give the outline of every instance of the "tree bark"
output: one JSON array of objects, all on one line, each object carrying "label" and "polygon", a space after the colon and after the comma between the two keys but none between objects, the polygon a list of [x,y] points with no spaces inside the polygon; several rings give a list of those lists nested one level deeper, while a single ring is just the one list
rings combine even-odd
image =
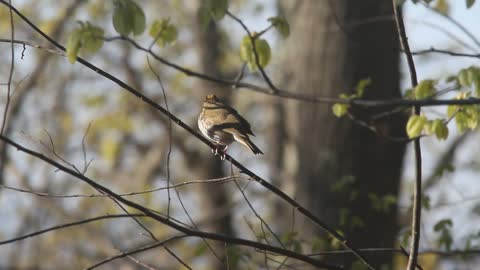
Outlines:
[{"label": "tree bark", "polygon": [[[382,211],[375,202],[387,195],[397,196],[405,145],[382,137],[346,118],[338,119],[332,114],[331,105],[296,102],[288,107],[288,129],[296,147],[296,166],[292,172],[296,188],[295,197],[322,220],[343,231],[350,242],[357,247],[393,247],[396,235],[396,209],[395,204]],[[385,99],[399,97],[399,53],[394,21],[390,20],[367,24],[356,24],[372,17],[392,14],[390,2],[378,0],[357,1],[351,0],[322,1],[307,0],[294,3],[286,0],[282,6],[291,25],[291,35],[288,39],[285,73],[291,78],[287,88],[303,93],[321,96],[336,97],[341,93],[352,93],[357,81],[370,77],[373,83],[365,91],[365,97],[375,99]],[[392,136],[403,136],[404,116],[398,115],[373,122],[371,116],[379,111],[350,108],[354,116],[375,126],[382,134]],[[321,236],[319,229],[306,220],[297,221],[296,230]],[[376,265],[390,263],[391,257],[382,255],[382,258],[373,258]]]},{"label": "tree bark", "polygon": [[[224,208],[229,206],[229,197],[226,185],[198,185],[201,205],[200,208],[204,217],[215,217],[207,227],[209,231],[231,236],[233,235],[233,231],[230,212]],[[199,58],[202,72],[216,76],[220,76],[219,61],[220,63],[220,49],[218,45],[220,40],[218,29],[212,21],[206,30],[201,29],[197,29],[196,38]],[[207,150],[200,154],[200,158],[191,167],[194,171],[194,175],[200,179],[206,179],[219,178],[225,176],[221,160]],[[200,105],[205,95],[213,93],[223,98],[229,99],[226,95],[227,91],[221,91],[218,87],[209,82],[201,80],[197,84],[199,88],[193,90]],[[215,250],[219,258],[212,255],[209,262],[209,269],[214,269],[221,270],[226,269],[226,260],[225,245],[219,242],[211,242],[211,245]]]}]

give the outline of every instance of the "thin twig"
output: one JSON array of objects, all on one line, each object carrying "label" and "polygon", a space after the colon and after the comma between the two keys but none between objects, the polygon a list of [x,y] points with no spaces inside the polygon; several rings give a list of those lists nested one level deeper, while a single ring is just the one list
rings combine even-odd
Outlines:
[{"label": "thin twig", "polygon": [[11,53],[11,59],[9,72],[7,84],[7,93],[4,110],[2,123],[0,131],[0,134],[4,135],[4,131],[6,126],[8,111],[10,103],[11,93],[11,87],[14,70],[15,62],[14,44],[15,36],[15,29],[13,19],[13,14],[11,6],[11,0],[9,0],[9,6],[10,4],[9,13],[10,24],[11,38],[11,42],[10,40],[11,46],[10,45]]},{"label": "thin twig", "polygon": [[[407,268],[409,270],[414,270],[417,264],[417,260],[420,237],[421,210],[422,194],[422,161],[420,139],[418,136],[414,141],[415,163],[416,172],[415,187],[413,198],[412,232],[410,251]],[[417,86],[418,82],[415,65],[407,39],[405,27],[402,16],[398,11],[397,8],[396,0],[392,0],[393,11],[394,11],[398,34],[400,40],[401,46],[405,53],[410,73],[410,78],[413,89]],[[412,114],[416,115],[420,115],[422,109],[418,106],[415,106]]]},{"label": "thin twig", "polygon": [[[172,127],[171,122],[172,122],[171,118],[168,118],[168,125],[169,143],[166,166],[167,168],[167,190],[168,196],[167,217],[170,217],[170,207],[171,201],[170,190],[169,185],[170,187],[170,157],[172,146]],[[164,87],[161,78],[157,72],[152,67],[148,57],[147,58],[147,62],[149,67],[151,71],[156,77],[161,87],[166,106],[165,109],[169,112],[168,104],[166,95]],[[190,214],[187,209],[180,195],[180,193],[175,187],[174,190],[182,208],[182,209],[188,218],[193,227],[198,230],[198,228]],[[221,258],[215,251],[211,245],[204,239],[202,239],[210,250],[218,260],[222,262]],[[150,50],[153,45],[151,45],[149,49]]]},{"label": "thin twig", "polygon": [[17,149],[17,150],[39,159],[87,184],[103,193],[105,193],[125,205],[135,209],[155,220],[179,232],[193,237],[197,237],[239,245],[251,247],[260,250],[264,250],[282,255],[291,257],[318,267],[328,269],[343,269],[341,266],[329,264],[312,258],[308,256],[292,251],[284,249],[280,247],[272,246],[257,242],[240,238],[231,237],[214,233],[206,232],[192,229],[178,224],[165,217],[162,216],[139,204],[120,196],[106,187],[100,184],[103,181],[97,181],[86,176],[78,173],[74,170],[55,161],[34,150],[26,148],[21,145],[2,135],[0,135],[0,140]]},{"label": "thin twig", "polygon": [[185,267],[190,270],[192,270],[192,268],[185,262],[180,258],[172,251],[168,248],[169,247],[164,246],[164,249],[173,257],[180,263]]},{"label": "thin twig", "polygon": [[100,220],[107,219],[123,218],[138,217],[148,217],[144,214],[119,214],[117,215],[106,215],[95,217],[73,222],[54,226],[27,234],[10,239],[2,241],[0,241],[0,245],[10,244],[28,238],[36,236],[52,231],[54,231],[70,227],[84,224]]},{"label": "thin twig", "polygon": [[457,57],[479,58],[480,58],[480,54],[463,53],[450,51],[449,50],[437,49],[433,47],[428,48],[430,49],[426,49],[414,51],[413,50],[412,55],[423,55],[429,53],[435,53],[447,55]]},{"label": "thin twig", "polygon": [[480,40],[477,39],[476,36],[463,25],[454,19],[450,16],[441,12],[440,12],[436,9],[431,8],[426,4],[422,2],[423,5],[430,11],[444,18],[451,23],[461,30],[464,33],[480,48]]},{"label": "thin twig", "polygon": [[124,252],[121,252],[121,253],[103,260],[97,263],[86,268],[84,269],[89,270],[90,270],[107,263],[117,259],[129,256],[149,250],[153,249],[160,246],[164,246],[168,242],[186,237],[188,236],[186,235],[179,235],[177,236],[171,237],[166,239],[162,241],[157,241],[153,243],[139,248]]},{"label": "thin twig", "polygon": [[[161,187],[142,191],[125,193],[117,194],[122,197],[129,196],[141,195],[144,194],[151,193],[163,190],[171,189],[193,184],[219,184],[230,182],[235,179],[252,180],[249,178],[237,175],[211,179],[201,180],[195,180],[187,181],[172,185],[169,187]],[[31,190],[8,186],[0,184],[0,188],[4,188],[10,190],[19,191],[17,192],[27,193],[42,197],[63,198],[79,198],[83,197],[85,198],[102,197],[106,197],[109,195],[101,194],[81,194],[61,195],[39,192]]]},{"label": "thin twig", "polygon": [[[172,150],[172,135],[173,137],[172,130],[172,123],[171,118],[168,118],[168,126],[167,124],[168,132],[168,147],[166,164],[167,180],[166,178],[167,184],[167,195],[168,199],[167,208],[167,216],[170,216],[171,199],[170,190],[170,181],[171,183],[170,174],[170,158]],[[154,75],[156,77],[159,84],[161,88],[164,100],[166,110],[170,112],[167,99],[166,92],[164,87],[160,76],[153,68],[147,55],[146,59],[150,70]]]},{"label": "thin twig", "polygon": [[150,270],[158,270],[151,266],[146,264],[147,263],[144,263],[130,255],[126,256],[126,257],[137,264],[142,266]]}]

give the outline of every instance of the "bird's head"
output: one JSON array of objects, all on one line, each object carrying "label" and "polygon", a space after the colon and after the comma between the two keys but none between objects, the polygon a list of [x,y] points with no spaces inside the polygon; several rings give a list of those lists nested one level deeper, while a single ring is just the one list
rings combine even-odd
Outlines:
[{"label": "bird's head", "polygon": [[205,96],[204,101],[209,102],[215,103],[215,102],[219,101],[216,95],[212,94],[208,94],[210,95]]},{"label": "bird's head", "polygon": [[206,96],[205,95],[203,107],[206,108],[214,109],[223,108],[226,106],[223,101],[213,94],[210,94]]}]

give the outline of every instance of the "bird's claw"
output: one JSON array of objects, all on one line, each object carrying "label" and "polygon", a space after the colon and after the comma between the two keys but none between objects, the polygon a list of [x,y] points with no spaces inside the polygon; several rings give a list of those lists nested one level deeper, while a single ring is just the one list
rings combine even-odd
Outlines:
[{"label": "bird's claw", "polygon": [[219,155],[221,160],[225,160],[226,156],[226,150],[228,147],[228,146],[223,148],[219,145],[218,145],[215,147],[216,148],[211,150],[214,155]]}]

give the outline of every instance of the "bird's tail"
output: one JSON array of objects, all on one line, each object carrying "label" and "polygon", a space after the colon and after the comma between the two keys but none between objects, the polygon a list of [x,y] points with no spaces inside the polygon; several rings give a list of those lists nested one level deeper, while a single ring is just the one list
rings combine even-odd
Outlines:
[{"label": "bird's tail", "polygon": [[262,154],[263,156],[263,152],[250,140],[248,136],[242,137],[244,136],[237,136],[239,137],[235,138],[238,142],[246,146],[251,149],[251,151],[255,154]]}]

